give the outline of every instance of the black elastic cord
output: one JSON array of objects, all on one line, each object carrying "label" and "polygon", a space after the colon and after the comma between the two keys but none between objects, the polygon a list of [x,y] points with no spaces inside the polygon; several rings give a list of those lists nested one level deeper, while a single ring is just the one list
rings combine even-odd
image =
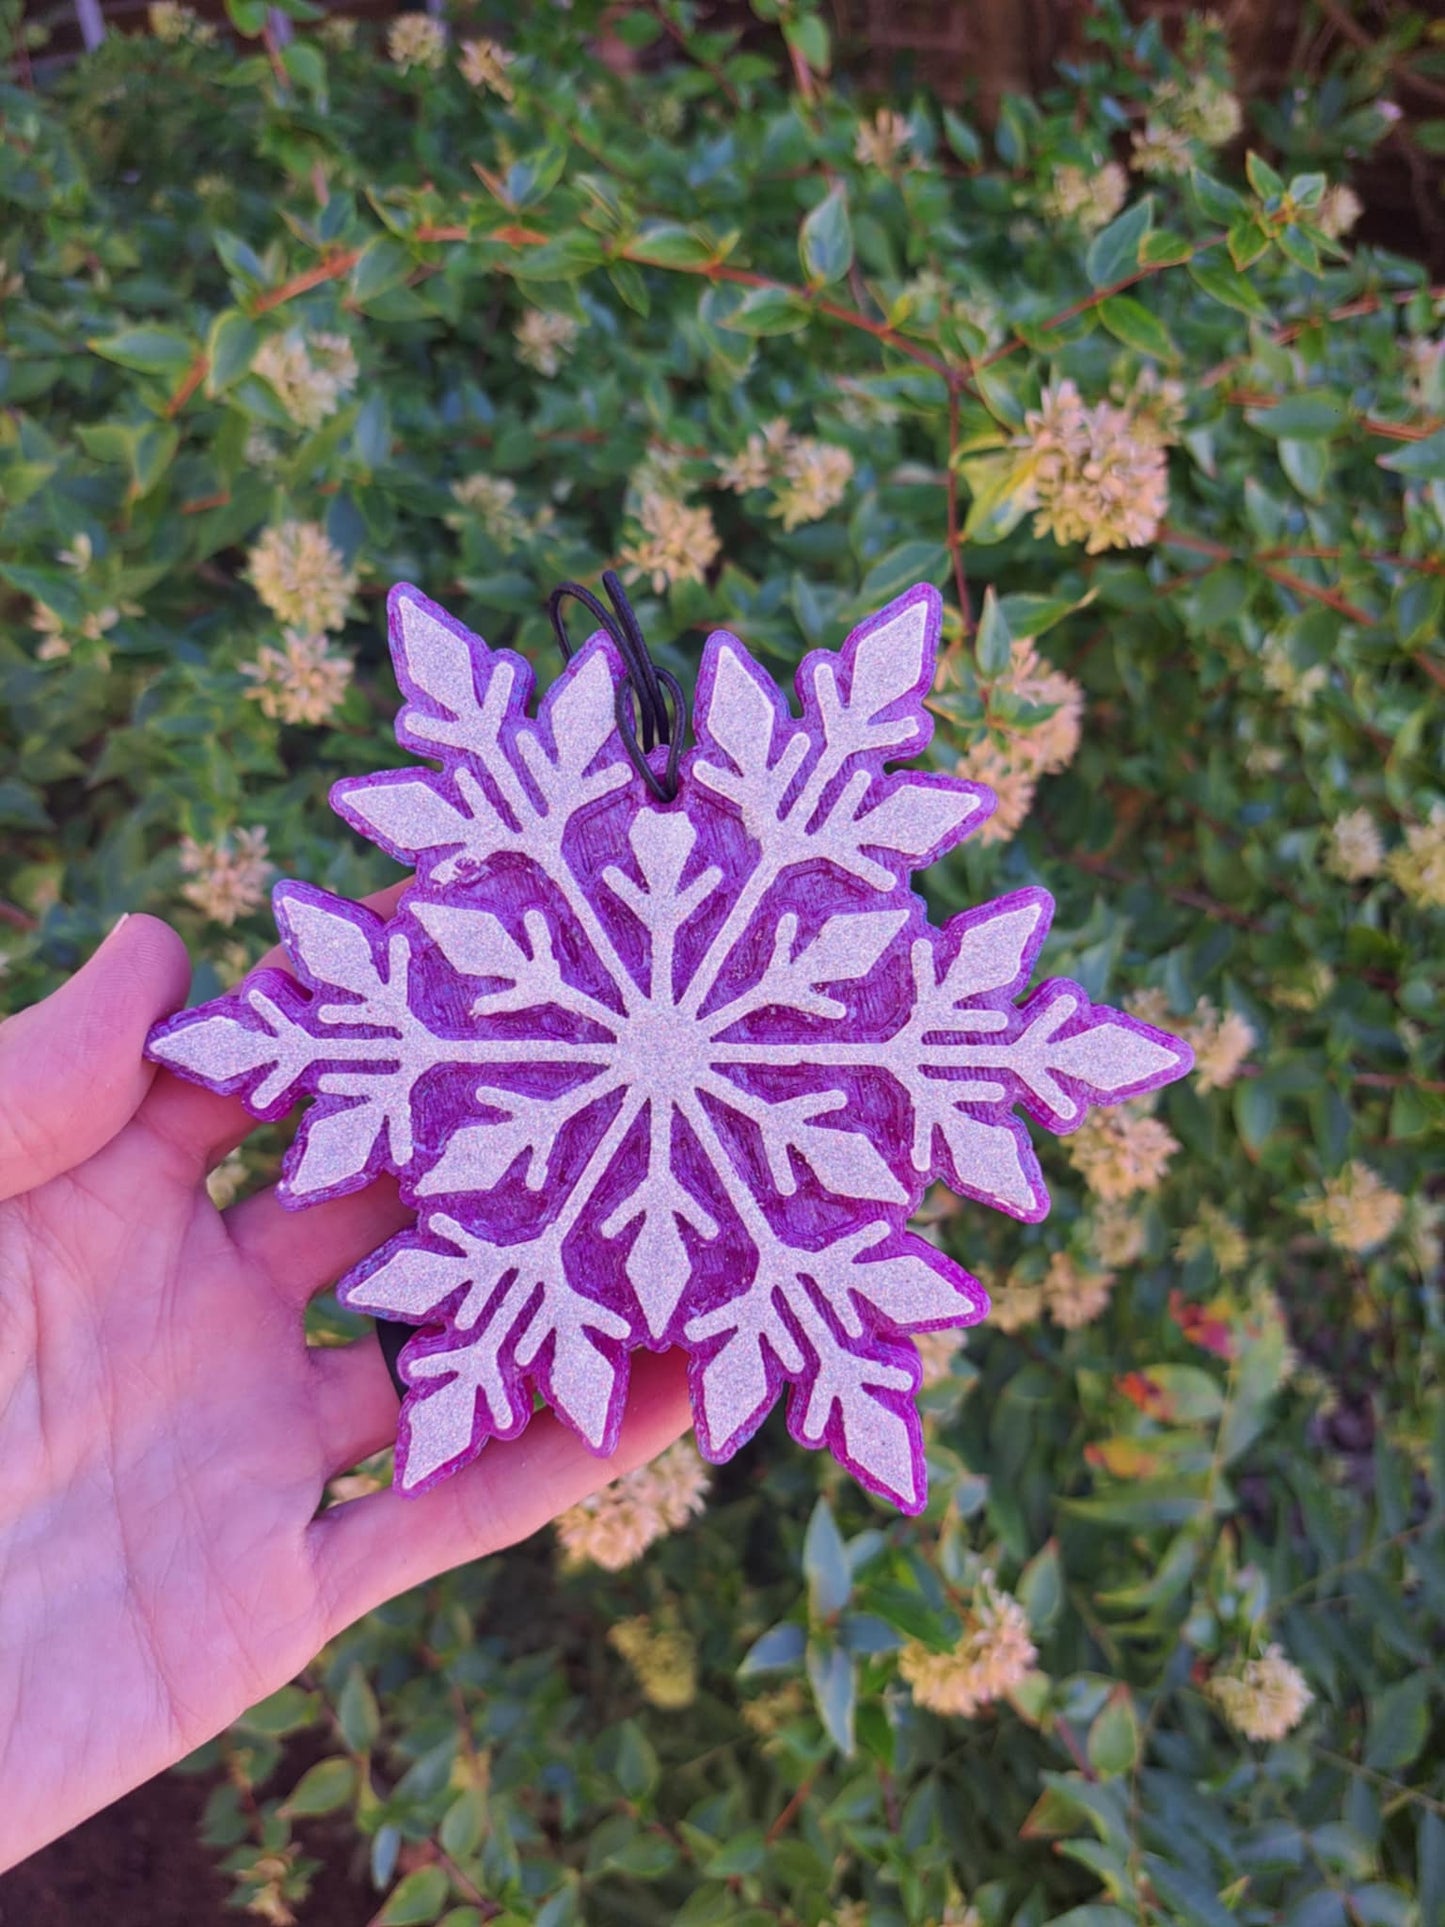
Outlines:
[{"label": "black elastic cord", "polygon": [[[670,801],[677,795],[679,763],[685,733],[686,701],[676,678],[652,661],[637,616],[617,575],[611,569],[602,573],[602,585],[613,606],[609,611],[589,589],[575,582],[564,582],[553,591],[546,605],[564,662],[574,653],[562,613],[562,602],[570,598],[583,604],[611,638],[622,657],[626,673],[616,693],[616,720],[625,751],[648,788],[661,801]],[[669,748],[664,775],[659,779],[647,757],[658,742]]]}]

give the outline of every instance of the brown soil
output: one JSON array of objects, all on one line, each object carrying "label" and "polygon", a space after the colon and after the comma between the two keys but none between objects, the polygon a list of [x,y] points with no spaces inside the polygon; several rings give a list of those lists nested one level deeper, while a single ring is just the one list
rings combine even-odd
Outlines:
[{"label": "brown soil", "polygon": [[[163,1773],[0,1878],[0,1927],[143,1927],[235,1927],[244,1917],[224,1905],[230,1886],[197,1836],[198,1821],[213,1782]],[[381,1902],[363,1877],[355,1877],[351,1864],[356,1839],[345,1827],[322,1824],[304,1831],[305,1851],[323,1862],[309,1898],[297,1908],[299,1927],[365,1927]]]}]

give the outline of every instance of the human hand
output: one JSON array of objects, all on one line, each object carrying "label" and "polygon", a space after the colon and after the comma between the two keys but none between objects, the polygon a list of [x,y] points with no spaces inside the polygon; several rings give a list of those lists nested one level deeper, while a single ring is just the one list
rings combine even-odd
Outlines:
[{"label": "human hand", "polygon": [[218,1213],[206,1192],[205,1175],[255,1127],[243,1106],[158,1071],[140,1055],[149,1026],[184,1002],[189,973],[183,944],[164,923],[138,915],[124,920],[79,973],[49,999],[0,1025],[0,1869],[11,1864],[184,1755],[297,1673],[327,1640],[368,1609],[451,1566],[517,1542],[600,1484],[661,1451],[690,1421],[681,1361],[638,1354],[620,1449],[601,1462],[548,1413],[423,1497],[381,1492],[316,1513],[326,1481],[394,1438],[398,1401],[374,1337],[340,1348],[306,1347],[305,1301],[408,1221],[392,1181],[302,1212],[286,1212],[269,1189]]}]

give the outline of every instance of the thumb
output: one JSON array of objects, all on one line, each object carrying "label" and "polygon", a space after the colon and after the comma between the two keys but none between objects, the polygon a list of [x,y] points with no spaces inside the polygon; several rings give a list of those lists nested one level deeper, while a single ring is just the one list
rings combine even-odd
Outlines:
[{"label": "thumb", "polygon": [[47,999],[0,1023],[0,1200],[33,1188],[81,1164],[111,1140],[135,1113],[156,1072],[141,1054],[150,1025],[183,1002],[189,983],[189,965],[182,940],[165,924],[144,914],[124,917],[81,969]]}]

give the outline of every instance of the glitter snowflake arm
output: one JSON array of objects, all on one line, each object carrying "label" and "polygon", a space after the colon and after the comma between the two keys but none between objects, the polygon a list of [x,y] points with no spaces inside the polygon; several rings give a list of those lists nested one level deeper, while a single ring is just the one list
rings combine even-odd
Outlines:
[{"label": "glitter snowflake arm", "polygon": [[575,811],[622,785],[629,773],[615,739],[614,664],[606,643],[594,638],[545,699],[536,724],[525,716],[533,681],[530,665],[509,651],[492,651],[410,587],[400,587],[388,601],[392,646],[398,680],[407,698],[395,731],[402,746],[440,757],[444,771],[409,770],[345,779],[333,787],[332,804],[351,825],[433,883],[446,884],[506,852],[537,853],[558,844]]},{"label": "glitter snowflake arm", "polygon": [[[303,1090],[318,1093],[284,1162],[280,1193],[288,1203],[307,1203],[357,1190],[385,1167],[415,1180],[426,1159],[419,1146],[417,1087],[426,1073],[445,1063],[488,1067],[541,1061],[595,1076],[607,1059],[602,1042],[437,1035],[415,1012],[411,997],[415,941],[407,920],[388,926],[366,909],[301,884],[279,885],[274,897],[277,925],[301,984],[277,971],[259,972],[236,994],[171,1020],[153,1032],[148,1048],[154,1058],[208,1088],[241,1095],[254,1116],[270,1121],[284,1117]],[[564,983],[548,952],[549,969],[514,945],[535,1002],[556,1001],[591,1016],[593,1002]],[[512,940],[496,925],[497,946]],[[469,1188],[481,1188],[474,1170]]]},{"label": "glitter snowflake arm", "polygon": [[[872,1221],[815,1251],[785,1244],[756,1202],[739,1201],[758,1258],[753,1275],[743,1292],[688,1322],[685,1335],[696,1353],[691,1373],[698,1437],[706,1456],[724,1460],[757,1428],[787,1377],[800,1386],[790,1403],[789,1427],[801,1444],[830,1446],[870,1487],[908,1511],[920,1510],[925,1492],[922,1440],[913,1398],[919,1378],[915,1351],[887,1341],[902,1333],[976,1322],[987,1310],[987,1298],[974,1281],[917,1237],[898,1235],[887,1221]],[[725,1168],[730,1154],[700,1103],[689,1108],[689,1120],[718,1170]]]},{"label": "glitter snowflake arm", "polygon": [[421,1491],[476,1452],[487,1436],[513,1437],[525,1426],[533,1410],[525,1375],[534,1370],[553,1406],[596,1451],[609,1450],[619,1424],[626,1384],[625,1351],[629,1321],[572,1287],[561,1256],[562,1233],[556,1228],[518,1245],[497,1244],[477,1236],[446,1213],[434,1213],[419,1233],[403,1233],[346,1281],[340,1295],[353,1309],[420,1324],[451,1312],[444,1334],[424,1333],[405,1347],[400,1368],[416,1395],[407,1401],[399,1431],[401,1482],[406,1491]]},{"label": "glitter snowflake arm", "polygon": [[723,632],[710,638],[699,681],[695,720],[700,752],[690,771],[694,779],[734,804],[759,851],[758,860],[692,979],[687,1001],[692,1010],[703,1009],[751,919],[774,882],[793,866],[825,862],[881,891],[894,890],[913,868],[930,862],[988,816],[992,795],[978,786],[916,773],[884,775],[884,759],[915,755],[928,744],[932,727],[921,701],[930,684],[940,618],[939,597],[930,588],[910,592],[850,635],[840,656],[815,651],[798,672],[805,719],[796,723],[778,691],[736,640]]}]

